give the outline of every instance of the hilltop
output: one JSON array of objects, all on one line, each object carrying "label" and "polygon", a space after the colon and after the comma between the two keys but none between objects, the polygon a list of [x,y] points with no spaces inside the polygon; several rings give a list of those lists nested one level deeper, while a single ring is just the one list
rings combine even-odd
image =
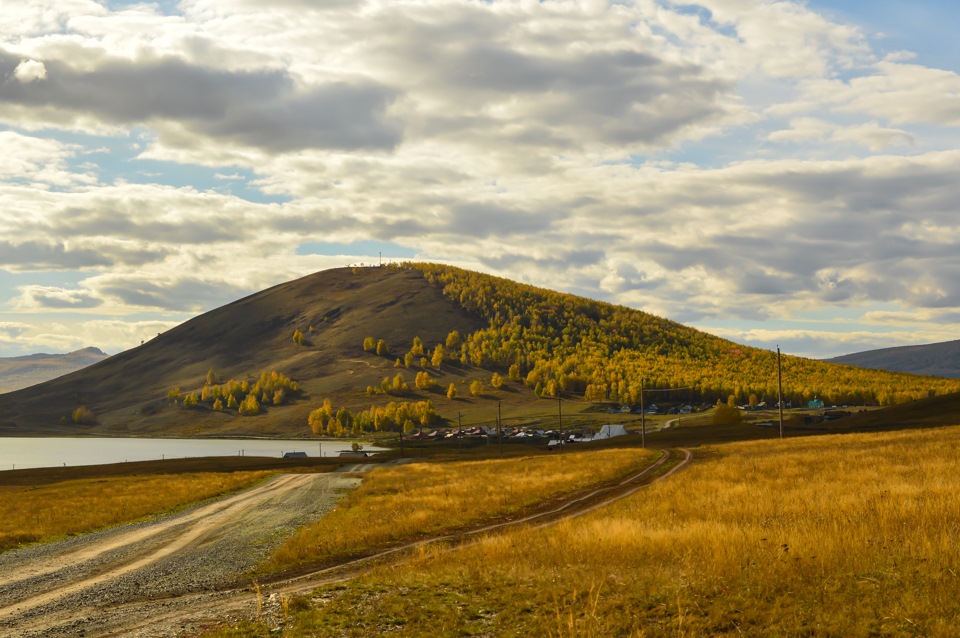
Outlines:
[{"label": "hilltop", "polygon": [[78,370],[105,359],[109,356],[95,347],[89,347],[64,354],[52,354],[40,353],[16,357],[0,358],[0,394],[32,386]]},{"label": "hilltop", "polygon": [[953,378],[960,378],[960,340],[946,342],[920,345],[893,347],[854,353],[829,359],[829,362],[850,365],[867,368]]},{"label": "hilltop", "polygon": [[[436,264],[407,264],[402,267],[333,269],[275,286],[192,319],[142,345],[84,369],[37,386],[0,396],[0,434],[91,433],[122,435],[308,435],[307,416],[327,398],[332,405],[324,423],[338,411],[346,428],[354,415],[374,406],[430,401],[430,409],[449,424],[459,413],[495,409],[498,403],[555,410],[545,399],[558,397],[579,402],[637,403],[641,387],[658,390],[657,400],[714,402],[732,395],[743,403],[753,394],[767,400],[776,396],[775,353],[733,343],[648,313]],[[958,381],[863,369],[793,357],[783,357],[785,396],[799,403],[814,395],[839,404],[892,404],[960,390]],[[263,409],[255,416],[242,417],[225,399],[228,389],[242,399],[241,382],[255,389]],[[262,371],[290,381],[274,406],[275,388],[256,385]],[[367,427],[396,427],[397,423],[368,416]],[[81,405],[91,414],[77,423],[70,417]],[[428,374],[430,383],[417,388],[416,379]],[[468,389],[474,383],[483,386],[475,395]],[[185,410],[192,394],[198,405]],[[459,396],[446,396],[451,383]],[[374,344],[384,342],[379,355]]]}]

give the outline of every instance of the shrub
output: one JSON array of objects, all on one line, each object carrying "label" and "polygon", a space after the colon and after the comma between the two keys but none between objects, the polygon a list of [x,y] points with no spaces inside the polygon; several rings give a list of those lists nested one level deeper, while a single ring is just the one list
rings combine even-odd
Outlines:
[{"label": "shrub", "polygon": [[80,406],[74,410],[72,414],[72,419],[74,423],[87,425],[96,423],[96,418],[93,412],[85,406]]}]

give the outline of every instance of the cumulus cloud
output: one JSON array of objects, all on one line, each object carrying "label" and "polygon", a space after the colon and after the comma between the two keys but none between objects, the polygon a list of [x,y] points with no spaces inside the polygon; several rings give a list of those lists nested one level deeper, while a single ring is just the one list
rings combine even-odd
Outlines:
[{"label": "cumulus cloud", "polygon": [[[294,254],[301,243],[378,240],[403,243],[425,257],[444,258],[521,280],[620,302],[684,321],[775,321],[815,308],[840,307],[912,313],[936,324],[960,306],[960,261],[952,250],[960,237],[958,171],[957,143],[957,73],[926,67],[903,53],[878,59],[860,28],[833,22],[800,1],[704,0],[697,2],[395,2],[187,0],[166,16],[149,3],[117,8],[82,0],[58,3],[15,0],[3,9],[13,23],[0,41],[0,139],[0,264],[20,289],[12,309],[121,316],[139,312],[191,314],[318,268],[342,264],[335,258]],[[43,287],[22,276],[78,270],[89,276]],[[218,192],[227,183],[231,191],[283,197],[270,204]]]},{"label": "cumulus cloud", "polygon": [[46,79],[47,75],[45,66],[42,61],[32,60],[22,60],[14,70],[13,74],[16,79],[23,83],[28,83]]},{"label": "cumulus cloud", "polygon": [[56,310],[81,310],[95,308],[103,304],[103,300],[88,290],[78,289],[69,289],[53,286],[46,286],[33,285],[20,287],[20,295],[13,300],[13,305],[21,310],[33,311]]}]

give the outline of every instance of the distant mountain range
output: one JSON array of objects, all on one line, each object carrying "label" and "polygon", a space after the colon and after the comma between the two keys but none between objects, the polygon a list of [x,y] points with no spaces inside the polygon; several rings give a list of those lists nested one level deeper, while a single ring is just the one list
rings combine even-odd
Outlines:
[{"label": "distant mountain range", "polygon": [[66,354],[50,354],[42,353],[16,357],[0,358],[0,393],[10,392],[35,385],[76,371],[103,360],[110,356],[95,347],[89,347]]},{"label": "distant mountain range", "polygon": [[920,375],[960,378],[960,340],[923,345],[894,347],[849,354],[827,360],[828,362],[846,364],[864,368],[903,372]]}]

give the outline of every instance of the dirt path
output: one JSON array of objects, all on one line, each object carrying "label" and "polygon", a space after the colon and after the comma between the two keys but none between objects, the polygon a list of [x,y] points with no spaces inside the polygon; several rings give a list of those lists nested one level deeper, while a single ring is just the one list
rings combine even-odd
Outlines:
[{"label": "dirt path", "polygon": [[[570,497],[525,517],[405,544],[299,576],[279,579],[256,590],[248,583],[236,588],[223,588],[264,556],[264,539],[276,525],[295,527],[333,507],[338,491],[359,480],[335,474],[283,476],[247,492],[193,510],[143,529],[128,529],[78,547],[55,548],[42,557],[20,556],[20,568],[5,555],[0,557],[0,635],[22,638],[73,636],[131,636],[145,638],[193,632],[214,618],[230,621],[279,610],[280,597],[309,591],[321,585],[349,580],[384,562],[402,560],[410,551],[427,544],[441,543],[452,548],[473,541],[485,534],[519,526],[543,527],[597,510],[681,469],[691,460],[689,450],[667,452],[652,466],[627,478]],[[292,511],[312,505],[312,511],[295,516]],[[353,473],[365,468],[353,465]]]},{"label": "dirt path", "polygon": [[67,541],[36,546],[0,555],[0,636],[54,636],[97,635],[101,628],[99,613],[103,607],[117,608],[146,599],[157,600],[225,587],[265,556],[286,530],[291,531],[330,510],[342,492],[360,481],[341,473],[281,475],[253,489],[209,503],[153,523],[136,524]]}]

